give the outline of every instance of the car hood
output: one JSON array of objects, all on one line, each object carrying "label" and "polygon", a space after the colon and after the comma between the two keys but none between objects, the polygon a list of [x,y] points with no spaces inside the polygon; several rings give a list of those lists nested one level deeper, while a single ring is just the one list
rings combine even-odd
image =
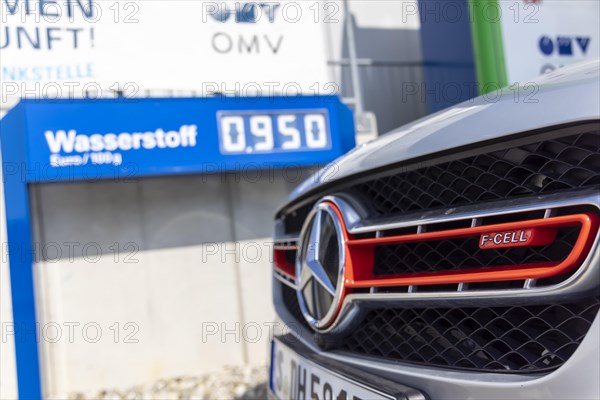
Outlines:
[{"label": "car hood", "polygon": [[458,147],[530,130],[587,120],[596,120],[600,118],[600,83],[599,76],[600,64],[598,60],[560,69],[519,86],[515,85],[472,99],[396,129],[367,144],[359,146],[322,169],[297,187],[290,196],[290,202],[324,185],[355,174]]}]

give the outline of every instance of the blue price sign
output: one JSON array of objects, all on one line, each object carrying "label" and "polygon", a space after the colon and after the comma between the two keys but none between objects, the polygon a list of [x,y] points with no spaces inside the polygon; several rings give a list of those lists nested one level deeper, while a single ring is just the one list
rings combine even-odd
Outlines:
[{"label": "blue price sign", "polygon": [[[36,181],[76,179],[99,179],[117,176],[152,176],[168,174],[201,173],[224,170],[234,170],[240,167],[255,168],[319,165],[333,160],[354,147],[354,129],[352,112],[335,96],[301,96],[291,99],[283,97],[233,98],[224,97],[181,99],[141,99],[40,101],[24,100],[2,120],[2,145],[11,138],[25,141],[23,157],[28,157],[29,164],[42,166],[43,174],[32,174],[30,178]],[[24,122],[27,118],[26,133]]]},{"label": "blue price sign", "polygon": [[285,110],[267,113],[258,111],[236,112],[222,111],[217,114],[219,135],[220,150],[222,154],[237,154],[268,153],[290,151],[304,151],[327,150],[331,148],[331,138],[329,126],[329,115],[326,109],[311,110]]}]

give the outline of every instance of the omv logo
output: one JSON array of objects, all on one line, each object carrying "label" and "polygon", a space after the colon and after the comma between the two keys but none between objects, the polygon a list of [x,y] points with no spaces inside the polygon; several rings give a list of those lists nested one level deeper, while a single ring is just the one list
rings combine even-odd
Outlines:
[{"label": "omv logo", "polygon": [[545,55],[550,56],[557,53],[560,56],[586,55],[591,39],[589,36],[558,36],[554,39],[546,35],[539,38],[539,50]]},{"label": "omv logo", "polygon": [[261,3],[253,2],[243,2],[224,1],[220,2],[215,2],[207,3],[204,8],[205,14],[210,16],[215,20],[222,23],[233,21],[237,23],[256,23],[262,20],[267,20],[272,24],[275,20],[276,11],[280,7],[280,3],[276,2]]}]

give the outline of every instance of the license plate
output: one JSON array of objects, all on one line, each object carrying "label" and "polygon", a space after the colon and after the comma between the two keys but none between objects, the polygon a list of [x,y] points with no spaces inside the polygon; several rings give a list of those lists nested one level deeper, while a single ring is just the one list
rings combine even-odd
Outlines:
[{"label": "license plate", "polygon": [[394,399],[394,397],[385,394],[374,388],[369,387],[342,375],[331,371],[301,356],[284,344],[275,339],[272,346],[272,362],[270,376],[270,386],[273,393],[279,400],[300,400],[307,399],[330,400],[365,400]]}]

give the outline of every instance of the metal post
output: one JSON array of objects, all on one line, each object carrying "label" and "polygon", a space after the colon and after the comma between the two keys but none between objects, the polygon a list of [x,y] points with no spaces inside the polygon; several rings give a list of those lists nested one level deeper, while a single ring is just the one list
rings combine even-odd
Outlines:
[{"label": "metal post", "polygon": [[363,104],[362,90],[358,67],[358,62],[356,52],[356,45],[354,31],[353,17],[349,10],[349,0],[343,0],[344,9],[345,25],[347,33],[347,44],[351,76],[353,91],[353,95],[356,115],[360,117],[363,113],[364,109]]}]

